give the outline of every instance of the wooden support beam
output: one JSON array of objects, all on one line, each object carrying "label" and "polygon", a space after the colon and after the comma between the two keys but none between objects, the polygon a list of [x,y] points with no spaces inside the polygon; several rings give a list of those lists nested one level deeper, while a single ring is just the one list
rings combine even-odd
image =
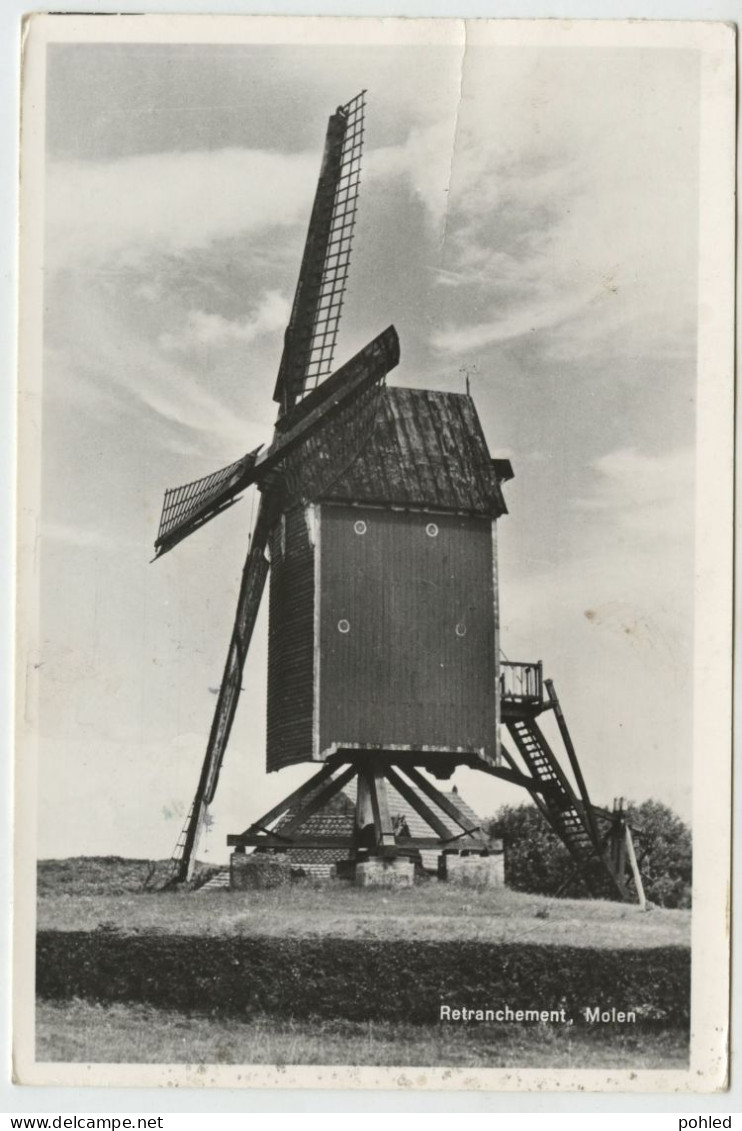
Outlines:
[{"label": "wooden support beam", "polygon": [[418,770],[411,766],[405,766],[405,772],[408,778],[431,800],[465,832],[472,833],[478,832],[481,826],[472,824],[445,795],[423,777]]},{"label": "wooden support beam", "polygon": [[[451,839],[432,838],[414,838],[397,838],[397,846],[401,848],[411,848],[423,850],[433,850],[438,849],[443,850],[451,846]],[[481,847],[480,844],[475,847]]]},{"label": "wooden support beam", "polygon": [[596,847],[600,844],[601,839],[592,805],[587,788],[563,713],[551,679],[547,679],[545,683],[549,696],[549,704],[554,713],[560,733],[582,800],[592,840]]},{"label": "wooden support beam", "polygon": [[625,829],[627,855],[629,860],[641,910],[645,912],[647,904],[646,898],[641,875],[639,869],[630,829],[627,823]]},{"label": "wooden support beam", "polygon": [[[288,809],[292,804],[301,799],[304,795],[312,792],[333,774],[337,766],[325,764],[322,769],[306,782],[300,786],[260,818],[249,826],[240,836],[247,836],[268,825]],[[233,843],[228,838],[228,844]]]},{"label": "wooden support beam", "polygon": [[[285,851],[296,848],[317,850],[328,849],[346,849],[350,851],[354,845],[353,836],[296,836],[289,842],[276,834],[245,833],[247,834],[232,834],[227,837],[228,847],[254,847]],[[429,850],[442,849],[450,846],[450,841],[434,837],[396,838],[396,848],[425,849]]]},{"label": "wooden support beam", "polygon": [[309,818],[317,812],[357,774],[357,768],[354,764],[346,768],[337,778],[331,778],[316,794],[312,795],[291,820],[277,832],[283,839],[291,838],[296,829],[306,822]]},{"label": "wooden support beam", "polygon": [[396,771],[392,766],[387,766],[386,771],[387,778],[393,787],[423,819],[434,832],[444,839],[449,839],[451,834],[449,829],[442,820],[415,791]]},{"label": "wooden support beam", "polygon": [[370,800],[372,808],[376,842],[380,848],[394,847],[396,840],[389,811],[383,765],[375,758],[372,765],[364,766],[362,771],[367,781]]},{"label": "wooden support beam", "polygon": [[523,774],[516,766],[512,756],[503,751],[506,758],[514,768],[509,770],[502,767],[493,767],[483,759],[478,759],[473,767],[484,772],[501,779],[509,783],[526,789],[530,792],[535,792],[543,793],[548,792],[549,787],[531,776]]},{"label": "wooden support beam", "polygon": [[626,847],[625,826],[622,821],[612,840],[611,846],[612,852],[611,851],[613,869],[617,877],[622,877],[624,873],[626,864]]},{"label": "wooden support beam", "polygon": [[323,835],[295,836],[289,841],[277,834],[244,833],[246,834],[232,834],[227,837],[227,846],[232,847],[250,847],[275,849],[284,851],[295,848],[309,849],[346,848],[350,849],[353,842],[352,836],[335,836]]}]

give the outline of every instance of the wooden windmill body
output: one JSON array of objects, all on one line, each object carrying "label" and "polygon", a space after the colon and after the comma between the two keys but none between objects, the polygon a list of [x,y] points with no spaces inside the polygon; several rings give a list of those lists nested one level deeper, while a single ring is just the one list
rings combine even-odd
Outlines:
[{"label": "wooden windmill body", "polygon": [[[280,407],[273,442],[210,476],[167,492],[156,547],[158,557],[237,500],[240,492],[255,483],[262,496],[243,575],[232,637],[196,795],[174,857],[179,880],[188,878],[206,811],[214,796],[243,680],[243,670],[265,582],[270,570],[267,771],[308,761],[319,767],[307,783],[227,842],[241,855],[249,849],[279,854],[293,848],[344,848],[350,858],[410,856],[424,849],[487,851],[487,837],[425,776],[446,779],[462,764],[525,787],[592,887],[626,898],[625,857],[614,846],[617,820],[591,803],[552,683],[542,680],[540,663],[514,664],[500,662],[496,520],[507,511],[501,485],[513,475],[508,461],[491,458],[471,396],[418,389],[385,387],[386,374],[399,362],[399,339],[391,326],[334,374],[331,369],[348,272],[360,179],[364,102],[363,93],[330,117],[320,177],[274,396]],[[344,838],[302,835],[302,825],[355,779],[357,783],[355,833]],[[393,824],[386,785],[411,804],[430,829],[430,836],[412,838]],[[565,772],[536,721],[546,710],[554,711],[571,771]],[[515,755],[500,740],[501,725],[511,732]]]},{"label": "wooden windmill body", "polygon": [[[463,395],[387,387],[378,397],[372,430],[351,466],[311,500],[304,499],[281,516],[270,541],[271,573],[268,704],[268,770],[309,759],[322,762],[340,751],[384,751],[424,758],[429,768],[447,777],[456,762],[483,757],[497,764],[498,647],[495,521],[505,509],[497,473],[491,463],[472,401]],[[440,438],[444,431],[451,453],[443,455]]]}]

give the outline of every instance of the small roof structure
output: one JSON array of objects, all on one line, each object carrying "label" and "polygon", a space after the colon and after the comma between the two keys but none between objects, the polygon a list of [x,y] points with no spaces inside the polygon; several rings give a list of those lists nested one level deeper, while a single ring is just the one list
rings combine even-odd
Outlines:
[{"label": "small roof structure", "polygon": [[[295,830],[298,836],[351,836],[354,828],[355,814],[355,782],[329,801],[327,806],[309,818]],[[317,877],[329,875],[332,865],[348,857],[347,849],[340,848],[316,849],[290,848],[282,855],[287,864]],[[422,838],[436,835],[416,810],[387,782],[389,808],[392,819],[404,819],[410,836]],[[411,788],[436,814],[449,830],[458,848],[496,848],[498,842],[493,842],[484,831],[461,835],[462,831],[443,810],[421,792],[413,783]],[[443,795],[473,824],[481,827],[482,820],[462,798],[455,789]],[[424,867],[434,873],[437,869],[438,850],[424,850],[421,854]],[[293,819],[292,811],[288,810],[276,827],[276,831]]]}]

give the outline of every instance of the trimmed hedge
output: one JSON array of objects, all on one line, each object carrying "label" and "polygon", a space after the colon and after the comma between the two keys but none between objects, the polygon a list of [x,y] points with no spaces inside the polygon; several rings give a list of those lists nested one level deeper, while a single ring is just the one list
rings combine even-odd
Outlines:
[{"label": "trimmed hedge", "polygon": [[143,1002],[169,1009],[244,1016],[256,1013],[299,1018],[316,1017],[429,1023],[438,1021],[440,1006],[484,1008],[508,1005],[515,1009],[564,1009],[577,1022],[583,1021],[581,1010],[588,1006],[637,1011],[638,1020],[669,1025],[688,1024],[690,996],[690,951],[681,947],[605,950],[526,944],[489,945],[478,941],[465,942],[247,937],[233,938],[117,934],[99,930],[94,932],[40,931],[37,944],[37,994],[48,999],[88,998],[103,1002],[122,1001]]}]

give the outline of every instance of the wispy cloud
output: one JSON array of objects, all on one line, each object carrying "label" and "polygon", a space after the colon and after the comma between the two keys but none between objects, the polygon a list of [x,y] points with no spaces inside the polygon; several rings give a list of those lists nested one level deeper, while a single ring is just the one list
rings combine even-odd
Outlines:
[{"label": "wispy cloud", "polygon": [[364,163],[364,178],[371,193],[390,179],[400,179],[406,184],[411,195],[423,205],[432,227],[437,235],[442,236],[449,205],[449,193],[452,171],[452,161],[455,133],[455,114],[450,111],[437,121],[422,127],[413,128],[403,143],[393,146],[378,148],[369,152]]},{"label": "wispy cloud", "polygon": [[692,749],[694,454],[688,447],[653,456],[626,447],[607,454],[591,463],[592,482],[580,497],[565,505],[563,523],[570,545],[566,553],[557,544],[545,548],[549,560],[528,571],[521,560],[509,558],[506,539],[502,565],[503,646],[509,655],[543,659],[546,673],[554,677],[594,799],[603,804],[619,793],[639,799],[655,795],[686,814],[689,809],[688,771]]},{"label": "wispy cloud", "polygon": [[265,292],[249,316],[242,320],[231,320],[218,313],[208,313],[201,310],[192,310],[188,312],[185,326],[179,331],[162,333],[159,338],[159,346],[166,351],[187,351],[195,347],[218,347],[234,343],[249,344],[262,335],[285,329],[290,315],[290,304],[284,295],[277,291],[271,290]]},{"label": "wispy cloud", "polygon": [[451,325],[432,334],[432,343],[435,349],[447,354],[455,354],[480,350],[491,345],[523,337],[558,325],[574,317],[585,306],[585,300],[580,294],[568,293],[539,303],[532,300],[517,306],[490,321],[458,326]]},{"label": "wispy cloud", "polygon": [[[491,92],[491,75],[472,58],[467,61],[454,148],[448,118],[410,134],[405,144],[372,155],[371,174],[402,179],[423,205],[434,233],[446,235],[436,254],[441,316],[433,322],[429,343],[443,358],[538,334],[542,336],[543,350],[556,358],[599,356],[602,350],[680,357],[692,363],[694,345],[692,327],[696,318],[696,249],[694,229],[697,189],[693,160],[697,97],[690,70],[670,64],[666,68],[642,67],[618,57],[585,66],[580,77],[569,72],[574,60],[566,54],[524,60],[517,68],[506,59],[496,101]],[[657,97],[657,83],[663,83],[661,106]]]},{"label": "wispy cloud", "polygon": [[505,563],[505,573],[513,572],[507,607],[511,631],[530,635],[535,624],[543,634],[545,624],[557,625],[567,641],[579,642],[586,632],[613,638],[616,664],[621,662],[621,649],[659,648],[673,667],[687,665],[691,653],[694,522],[694,449],[682,448],[651,456],[626,447],[594,460],[589,488],[570,503],[563,522],[570,535],[569,554],[561,554],[557,546],[552,547],[550,557],[535,570],[523,569],[523,563]]},{"label": "wispy cloud", "polygon": [[216,240],[279,225],[290,225],[307,216],[319,164],[317,154],[284,154],[244,149],[226,149],[207,151],[158,153],[99,162],[63,161],[48,164],[46,207],[48,270],[84,264],[90,267],[105,261],[111,270],[117,261],[136,262],[163,251],[174,253],[206,246]]},{"label": "wispy cloud", "polygon": [[691,523],[694,495],[695,453],[693,448],[683,448],[661,455],[650,456],[628,448],[608,453],[594,463],[597,479],[590,494],[575,501],[574,506],[592,519],[600,517],[611,524],[617,533],[631,535],[632,551],[638,549],[655,557],[659,548],[669,557],[673,555],[679,541],[688,546],[693,534]]},{"label": "wispy cloud", "polygon": [[217,367],[207,358],[192,358],[182,350],[163,349],[149,332],[139,304],[132,305],[126,292],[116,287],[113,292],[94,286],[84,272],[68,275],[48,289],[48,302],[56,322],[62,324],[68,337],[50,351],[46,386],[66,399],[73,390],[78,414],[95,419],[98,432],[106,421],[115,426],[123,411],[138,423],[138,434],[147,433],[155,446],[164,443],[172,450],[185,452],[194,443],[206,461],[223,459],[225,463],[243,453],[257,425],[243,414],[236,414],[226,384],[213,378]]}]

